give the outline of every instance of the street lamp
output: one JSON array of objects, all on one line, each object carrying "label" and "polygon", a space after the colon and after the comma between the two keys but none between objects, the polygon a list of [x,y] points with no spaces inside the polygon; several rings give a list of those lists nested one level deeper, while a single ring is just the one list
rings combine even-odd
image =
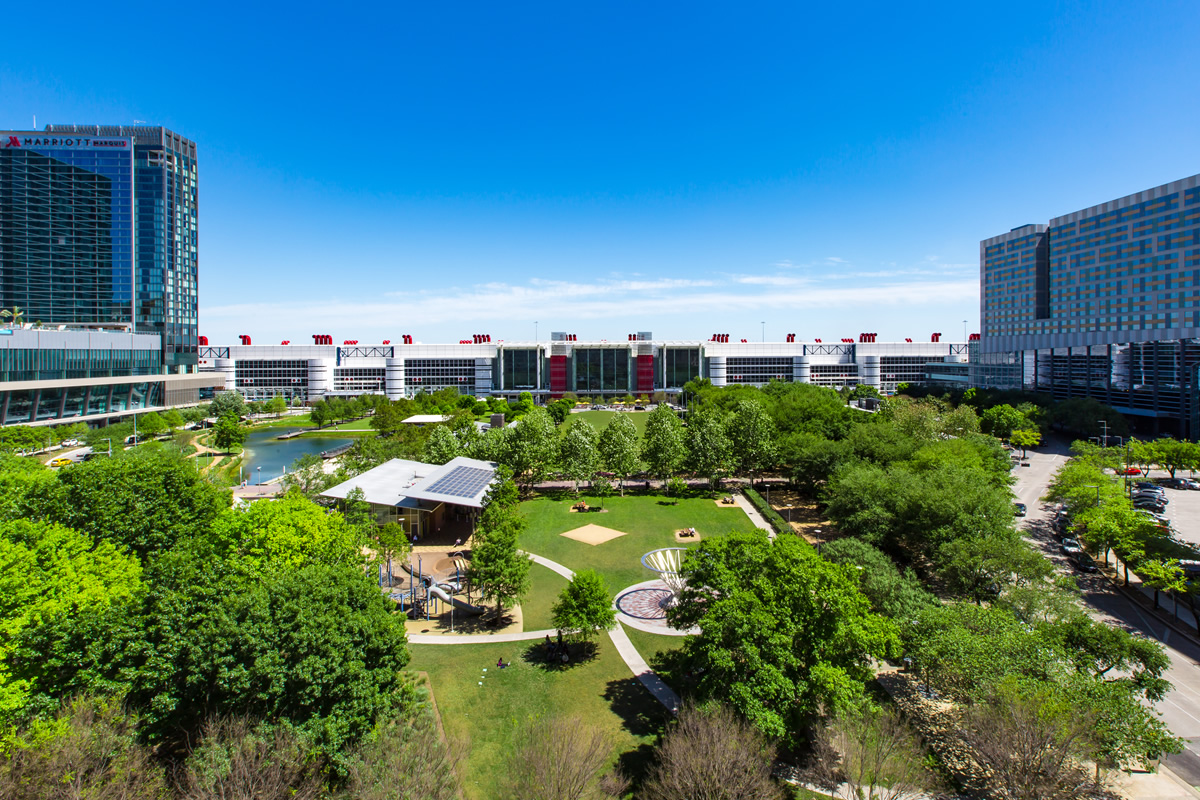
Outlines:
[{"label": "street lamp", "polygon": [[111,445],[111,438],[107,437],[103,439],[99,439],[108,442],[108,447],[107,456],[111,456],[112,452]]},{"label": "street lamp", "polygon": [[765,321],[760,322],[760,323],[762,327],[762,340],[765,344]]},{"label": "street lamp", "polygon": [[1107,420],[1098,420],[1097,422],[1102,426],[1104,441],[1102,446],[1107,447],[1108,436],[1107,432],[1108,428]]},{"label": "street lamp", "polygon": [[1097,508],[1100,504],[1100,487],[1097,485],[1082,485],[1082,488],[1094,488],[1096,491],[1096,500],[1095,505]]},{"label": "street lamp", "polygon": [[256,468],[258,472],[257,477],[258,484],[261,485],[261,470],[262,468],[263,467],[259,466]]}]

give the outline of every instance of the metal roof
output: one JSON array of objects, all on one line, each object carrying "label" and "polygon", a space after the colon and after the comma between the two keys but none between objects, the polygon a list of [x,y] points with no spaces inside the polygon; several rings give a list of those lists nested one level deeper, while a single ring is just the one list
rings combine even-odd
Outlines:
[{"label": "metal roof", "polygon": [[458,456],[446,465],[433,465],[401,459],[393,459],[321,493],[323,497],[344,500],[354,489],[361,489],[365,500],[371,504],[408,508],[421,508],[423,502],[436,504],[442,503],[479,508],[493,480],[497,464]]}]

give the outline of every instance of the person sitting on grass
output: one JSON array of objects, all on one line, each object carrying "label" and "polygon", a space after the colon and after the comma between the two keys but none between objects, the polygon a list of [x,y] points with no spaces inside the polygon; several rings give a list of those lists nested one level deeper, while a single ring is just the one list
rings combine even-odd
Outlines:
[{"label": "person sitting on grass", "polygon": [[502,656],[498,659],[497,666],[500,669],[505,669],[508,665],[503,660]]}]

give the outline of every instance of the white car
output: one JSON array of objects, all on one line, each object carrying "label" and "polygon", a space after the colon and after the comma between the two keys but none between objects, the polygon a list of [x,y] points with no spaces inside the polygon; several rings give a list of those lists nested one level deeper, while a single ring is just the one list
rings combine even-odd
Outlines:
[{"label": "white car", "polygon": [[82,442],[76,439],[68,439],[64,440],[60,443],[62,447],[67,448],[74,447],[78,447],[82,445]]}]

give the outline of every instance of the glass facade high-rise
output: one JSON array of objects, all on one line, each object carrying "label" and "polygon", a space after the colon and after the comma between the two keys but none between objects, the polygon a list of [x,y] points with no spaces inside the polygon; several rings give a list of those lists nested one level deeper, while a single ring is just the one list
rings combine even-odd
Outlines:
[{"label": "glass facade high-rise", "polygon": [[1,132],[0,137],[0,308],[21,308],[26,322],[81,324],[130,323],[132,315],[134,287],[133,201],[134,157],[132,140],[126,137],[62,136],[41,133]]},{"label": "glass facade high-rise", "polygon": [[1200,431],[1187,430],[1196,387],[1191,377],[1200,358],[1200,177],[1196,175],[1050,220],[1048,225],[1026,225],[980,243],[982,334],[973,384],[1046,391],[1059,398],[1091,396],[1134,416],[1153,418],[1153,428],[1195,437]]},{"label": "glass facade high-rise", "polygon": [[135,332],[159,335],[162,342],[162,367],[170,372],[193,372],[198,361],[198,196],[196,144],[159,126],[49,125],[44,132],[8,132],[0,134],[0,306],[24,308],[26,320],[68,324],[129,325]]}]

